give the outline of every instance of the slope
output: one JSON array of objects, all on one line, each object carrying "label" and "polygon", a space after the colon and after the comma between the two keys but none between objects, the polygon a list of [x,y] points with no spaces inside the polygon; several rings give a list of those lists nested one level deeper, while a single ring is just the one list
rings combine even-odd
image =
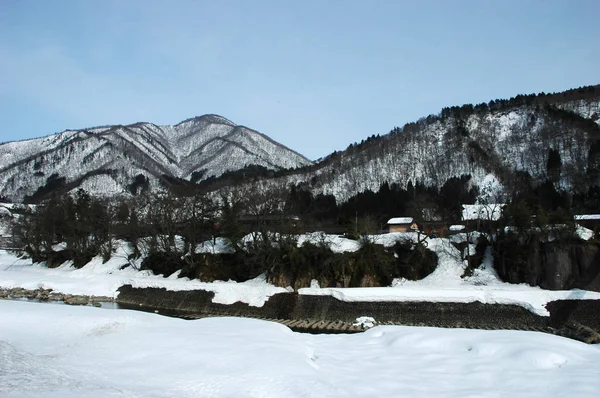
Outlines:
[{"label": "slope", "polygon": [[45,192],[59,186],[65,191],[81,186],[95,195],[112,195],[126,192],[139,174],[143,175],[151,188],[158,188],[165,177],[191,178],[193,172],[200,172],[205,178],[253,164],[276,170],[304,166],[312,163],[299,154],[255,131],[235,124],[218,115],[206,115],[186,120],[174,126],[160,126],[150,123],[138,123],[126,126],[119,125],[67,131],[41,138],[16,142],[11,142],[0,145],[0,196],[13,200],[19,200],[35,194],[39,187],[46,187]]}]

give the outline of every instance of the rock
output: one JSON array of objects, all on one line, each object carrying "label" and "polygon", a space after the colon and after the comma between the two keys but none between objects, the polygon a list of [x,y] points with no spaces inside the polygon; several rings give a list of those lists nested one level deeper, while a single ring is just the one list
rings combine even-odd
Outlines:
[{"label": "rock", "polygon": [[48,301],[49,299],[49,294],[51,294],[47,291],[43,289],[36,293],[35,299],[37,299],[41,301]]},{"label": "rock", "polygon": [[581,324],[577,330],[581,340],[582,341],[588,344],[599,344],[600,342],[600,333],[599,333],[592,329],[586,326],[582,325]]},{"label": "rock", "polygon": [[55,301],[64,301],[64,294],[56,292],[51,292],[48,296],[48,300]]},{"label": "rock", "polygon": [[90,296],[89,299],[90,302],[93,303],[109,302],[113,302],[115,301],[114,298],[106,296]]},{"label": "rock", "polygon": [[504,281],[512,283],[525,283],[545,289],[556,290],[566,290],[577,288],[587,290],[600,291],[600,246],[593,242],[579,242],[563,241],[542,242],[535,240],[526,244],[522,244],[515,240],[507,240],[498,243],[498,248],[495,252],[494,265],[500,276]]},{"label": "rock", "polygon": [[29,293],[26,289],[20,288],[15,288],[9,291],[9,296],[12,298],[25,298],[27,297]]},{"label": "rock", "polygon": [[65,304],[72,305],[88,305],[89,303],[89,297],[87,296],[67,295],[65,295],[64,302]]}]

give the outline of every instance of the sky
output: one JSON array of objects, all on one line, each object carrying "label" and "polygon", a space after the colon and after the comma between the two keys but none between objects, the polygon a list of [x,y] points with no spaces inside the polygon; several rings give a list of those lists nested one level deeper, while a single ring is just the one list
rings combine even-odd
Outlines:
[{"label": "sky", "polygon": [[391,0],[266,1],[258,0],[187,1],[117,0],[89,1],[0,0],[0,142],[38,137],[70,129],[145,121],[160,124],[175,124],[187,118],[214,113],[261,132],[314,160],[375,134],[386,134],[393,128],[440,111],[442,107],[481,102],[523,94],[558,91],[600,83],[600,2],[596,0],[411,1]]}]

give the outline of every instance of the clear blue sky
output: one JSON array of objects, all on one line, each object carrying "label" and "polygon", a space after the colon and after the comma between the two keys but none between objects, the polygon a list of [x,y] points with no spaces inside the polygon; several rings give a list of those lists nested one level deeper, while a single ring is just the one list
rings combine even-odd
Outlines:
[{"label": "clear blue sky", "polygon": [[600,83],[600,0],[538,1],[528,0],[346,1],[262,1],[258,0],[188,1],[113,0],[91,1],[22,1],[0,0],[0,142],[41,136],[73,128],[144,121],[170,125],[190,117],[213,112],[264,133],[314,160],[373,134],[384,134],[395,127],[439,111],[444,107],[542,91],[549,92]]}]

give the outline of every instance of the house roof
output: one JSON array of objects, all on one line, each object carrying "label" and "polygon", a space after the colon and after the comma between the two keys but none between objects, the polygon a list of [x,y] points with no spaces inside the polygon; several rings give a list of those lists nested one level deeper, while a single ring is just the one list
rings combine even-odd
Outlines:
[{"label": "house roof", "polygon": [[394,217],[396,218],[392,218],[386,223],[389,225],[406,224],[410,224],[413,222],[413,218],[411,217]]},{"label": "house roof", "polygon": [[600,220],[600,214],[591,214],[587,215],[575,215],[574,218],[576,220]]},{"label": "house roof", "polygon": [[454,232],[461,231],[465,229],[465,225],[451,225],[449,228],[450,231]]}]

